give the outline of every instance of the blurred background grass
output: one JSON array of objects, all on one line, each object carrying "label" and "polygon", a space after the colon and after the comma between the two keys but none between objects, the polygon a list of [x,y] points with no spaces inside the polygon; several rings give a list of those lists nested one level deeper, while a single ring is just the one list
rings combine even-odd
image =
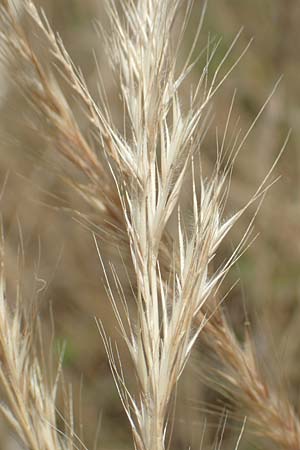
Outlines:
[{"label": "blurred background grass", "polygon": [[[222,58],[241,26],[244,30],[227,65],[232,64],[253,36],[254,42],[214,100],[214,119],[203,145],[202,156],[208,167],[212,166],[216,152],[216,126],[222,136],[233,92],[238,89],[231,124],[232,131],[237,120],[243,134],[247,131],[279,77],[284,77],[255,128],[248,138],[236,163],[228,209],[235,209],[253,194],[276,158],[290,128],[292,132],[287,147],[275,169],[274,176],[281,175],[280,179],[269,192],[255,221],[255,233],[258,237],[226,280],[224,291],[239,277],[240,282],[231,292],[227,301],[228,314],[236,332],[242,335],[246,308],[260,356],[273,383],[277,382],[275,374],[280,374],[297,410],[300,383],[299,352],[300,235],[299,156],[300,42],[298,38],[300,19],[300,3],[296,0],[210,0],[198,52],[206,45],[208,35],[222,38],[211,71]],[[0,77],[0,173],[5,187],[1,208],[5,228],[8,286],[12,291],[20,279],[25,300],[37,297],[47,336],[51,333],[49,309],[51,304],[55,321],[54,353],[63,341],[66,345],[64,363],[67,381],[73,383],[75,410],[81,401],[85,442],[91,447],[99,418],[101,422],[99,449],[131,448],[130,432],[112,380],[104,350],[93,317],[101,317],[109,334],[122,347],[111,308],[104,292],[102,273],[91,233],[78,224],[68,207],[80,208],[80,201],[43,162],[51,151],[44,139],[31,129],[29,120],[36,120],[27,102],[11,81],[13,74]],[[97,96],[97,71],[93,55],[95,51],[114,119],[122,126],[122,112],[116,99],[116,88],[101,41],[92,25],[97,18],[106,27],[103,1],[99,0],[44,0],[36,3],[44,8],[52,26],[59,32],[74,62],[82,68],[91,91]],[[193,367],[201,365],[205,355],[196,352],[179,388],[178,405],[173,449],[199,443],[204,423],[203,409],[204,401],[212,405],[220,400],[208,389],[203,387],[201,377]],[[250,211],[243,218],[221,250],[220,261],[228,253],[251,219]],[[195,9],[183,45],[182,56],[189,49],[198,23],[202,2],[195,0]],[[232,448],[231,440],[239,431],[230,421],[223,448]],[[16,448],[4,426],[0,446],[5,449]],[[199,62],[189,82],[196,82],[203,68]],[[116,264],[115,255],[104,245],[100,250]],[[216,425],[219,417],[207,416],[208,425]],[[246,437],[240,448],[251,448]],[[41,54],[47,59],[47,50],[41,45]],[[189,210],[188,192],[183,200]]]}]

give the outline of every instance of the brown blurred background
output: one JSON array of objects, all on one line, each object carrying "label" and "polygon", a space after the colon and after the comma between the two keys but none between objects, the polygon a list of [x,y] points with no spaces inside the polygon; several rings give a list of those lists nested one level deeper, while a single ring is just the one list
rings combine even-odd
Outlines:
[{"label": "brown blurred background", "polygon": [[[214,101],[214,118],[202,150],[202,156],[208,167],[213,165],[216,149],[216,125],[221,137],[234,89],[237,93],[230,127],[233,133],[236,120],[244,135],[282,74],[282,81],[246,142],[236,162],[228,210],[232,211],[249,199],[273,164],[290,129],[292,133],[287,146],[274,171],[274,178],[282,176],[268,193],[255,222],[254,234],[259,236],[241,259],[226,281],[223,292],[237,279],[241,279],[227,300],[228,315],[237,333],[242,333],[246,310],[249,317],[260,357],[269,368],[268,375],[276,382],[275,373],[279,374],[297,410],[300,381],[299,367],[300,345],[299,334],[300,316],[299,305],[300,283],[300,162],[298,145],[300,129],[300,42],[299,38],[300,4],[298,0],[210,0],[198,50],[206,46],[208,34],[222,38],[211,69],[216,67],[242,25],[243,32],[226,64],[228,69],[253,36],[254,41],[244,57],[224,84]],[[93,317],[101,317],[110,336],[120,342],[111,307],[104,291],[103,277],[91,231],[83,228],[75,219],[72,208],[80,208],[80,201],[44,163],[51,151],[42,137],[31,130],[30,121],[35,119],[30,107],[11,80],[13,75],[0,68],[0,164],[1,184],[5,186],[1,207],[5,230],[8,283],[13,293],[17,280],[21,281],[25,301],[37,296],[46,336],[51,333],[49,308],[52,304],[55,326],[54,353],[63,341],[67,344],[64,365],[67,380],[73,382],[75,410],[81,401],[85,443],[91,448],[100,416],[101,429],[98,449],[132,448],[130,432],[111,375],[101,340]],[[97,58],[115,120],[122,125],[122,117],[114,98],[116,90],[101,40],[96,34],[93,23],[97,19],[105,26],[106,22],[102,0],[45,0],[35,2],[44,8],[51,24],[58,31],[75,63],[82,68],[91,91],[97,96],[97,74],[93,51]],[[199,444],[204,422],[204,402],[218,402],[216,396],[204,387],[200,371],[204,355],[196,351],[191,364],[187,369],[180,387],[173,448],[187,448],[189,444]],[[245,215],[221,249],[220,262],[228,254],[251,219],[254,209]],[[182,55],[189,50],[203,3],[195,0],[195,11],[186,34]],[[231,438],[237,436],[238,426],[230,422],[224,445],[233,448]],[[4,428],[0,448],[14,449],[16,445]],[[199,62],[190,81],[196,81],[203,69]],[[218,418],[210,415],[205,418],[212,427],[218,424]],[[104,245],[101,250],[107,259],[116,257]],[[240,448],[253,449],[247,436]],[[40,51],[47,58],[47,48]],[[190,205],[188,195],[186,199],[187,211]]]}]

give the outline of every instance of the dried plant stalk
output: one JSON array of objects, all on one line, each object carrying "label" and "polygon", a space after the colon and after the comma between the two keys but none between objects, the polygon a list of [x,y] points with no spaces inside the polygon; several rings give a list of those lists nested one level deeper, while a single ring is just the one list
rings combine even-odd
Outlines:
[{"label": "dried plant stalk", "polygon": [[57,428],[57,411],[56,400],[60,368],[52,381],[52,377],[48,375],[49,370],[40,364],[33,334],[33,319],[24,308],[22,300],[18,299],[12,312],[5,294],[3,247],[1,243],[0,301],[0,384],[6,400],[1,403],[0,410],[25,447],[31,450],[69,450],[79,448],[80,441],[76,436],[72,427],[73,420],[71,416],[68,422],[64,419],[66,426],[66,434]]},{"label": "dried plant stalk", "polygon": [[207,324],[205,328],[204,338],[221,364],[221,368],[218,372],[218,376],[226,393],[238,409],[245,412],[254,432],[263,438],[268,439],[281,448],[286,449],[295,449],[300,447],[300,424],[299,419],[289,401],[283,394],[275,391],[264,378],[258,365],[253,340],[247,331],[243,347],[239,343],[222,312],[218,310]]}]

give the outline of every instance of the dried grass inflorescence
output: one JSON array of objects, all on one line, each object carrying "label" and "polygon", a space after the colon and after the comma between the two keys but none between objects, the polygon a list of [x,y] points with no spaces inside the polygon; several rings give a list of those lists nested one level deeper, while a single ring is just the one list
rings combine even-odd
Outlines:
[{"label": "dried grass inflorescence", "polygon": [[[107,13],[111,23],[111,33],[105,37],[112,65],[118,80],[124,112],[124,131],[120,132],[114,123],[103,93],[101,107],[94,101],[81,73],[73,64],[60,38],[52,30],[44,14],[38,11],[31,1],[24,0],[19,11],[12,2],[2,0],[0,16],[1,26],[1,59],[19,68],[16,82],[45,123],[44,133],[57,155],[65,159],[77,169],[80,181],[62,169],[62,177],[77,190],[92,208],[103,238],[113,239],[132,264],[131,278],[132,294],[130,299],[114,270],[115,290],[106,275],[107,289],[123,337],[129,352],[136,377],[136,394],[130,391],[123,373],[121,357],[110,340],[100,319],[98,323],[120,397],[131,427],[135,447],[139,450],[165,450],[172,430],[170,408],[180,378],[197,340],[202,337],[215,354],[221,366],[220,375],[231,401],[243,409],[255,432],[283,448],[294,450],[300,446],[300,432],[299,421],[292,407],[283,395],[267,384],[257,365],[254,345],[247,333],[243,346],[236,338],[214,297],[225,276],[247,246],[252,223],[235,249],[220,266],[216,266],[215,257],[221,243],[248,207],[263,197],[268,187],[269,173],[253,196],[242,208],[230,216],[225,218],[224,211],[229,191],[233,163],[248,134],[228,148],[226,140],[228,122],[218,150],[213,173],[209,178],[200,170],[201,146],[207,127],[210,103],[235,64],[222,76],[223,63],[235,44],[235,40],[218,67],[210,75],[210,63],[216,48],[207,53],[200,80],[191,92],[188,104],[184,104],[181,95],[183,85],[194,66],[193,55],[200,34],[203,15],[188,57],[179,69],[177,63],[180,47],[192,9],[192,0],[187,3],[176,41],[171,36],[181,5],[181,0],[143,0],[123,2],[119,5],[112,0],[106,0]],[[0,377],[8,403],[1,409],[27,449],[86,448],[73,431],[72,418],[66,420],[66,432],[57,429],[56,391],[58,380],[52,385],[46,382],[28,331],[21,331],[21,307],[18,302],[14,315],[9,311],[5,297],[2,277],[0,330],[1,350],[1,364]],[[47,42],[55,69],[66,81],[81,105],[90,125],[97,147],[97,152],[83,133],[61,88],[53,73],[40,58],[23,27],[24,15]],[[191,173],[192,217],[187,224],[180,206],[180,198],[187,173]],[[175,216],[178,230],[171,235],[168,221]],[[128,303],[136,304],[136,313],[134,317],[129,313]]]}]

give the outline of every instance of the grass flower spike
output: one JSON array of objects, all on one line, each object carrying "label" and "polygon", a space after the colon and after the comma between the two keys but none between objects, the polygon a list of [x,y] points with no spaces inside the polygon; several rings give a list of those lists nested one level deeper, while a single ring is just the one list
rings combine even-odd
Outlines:
[{"label": "grass flower spike", "polygon": [[[175,404],[177,386],[197,341],[203,338],[215,355],[220,366],[222,389],[225,385],[233,404],[239,405],[258,434],[287,450],[296,450],[300,444],[299,420],[289,401],[264,380],[256,362],[254,345],[248,336],[242,344],[234,334],[216,297],[221,284],[232,266],[248,246],[253,221],[246,228],[234,250],[219,264],[217,256],[220,245],[251,204],[260,202],[271,184],[269,180],[274,164],[260,186],[241,208],[229,215],[226,210],[234,161],[265,106],[261,110],[250,129],[240,140],[228,138],[233,101],[230,108],[222,140],[217,139],[216,156],[212,173],[205,173],[203,143],[210,121],[211,102],[223,83],[247,50],[248,44],[228,70],[224,66],[240,35],[235,38],[218,65],[212,69],[212,60],[220,45],[209,42],[198,58],[194,58],[204,18],[205,4],[190,52],[180,65],[181,47],[194,6],[194,1],[168,0],[104,0],[111,31],[102,31],[109,60],[117,81],[123,113],[123,128],[117,126],[101,87],[99,104],[94,100],[80,71],[73,63],[60,37],[52,29],[46,15],[29,0],[24,0],[18,9],[12,0],[0,0],[0,57],[7,70],[16,69],[16,83],[41,120],[45,144],[51,149],[55,172],[85,200],[89,208],[85,222],[94,226],[109,243],[113,242],[128,267],[129,289],[118,274],[118,269],[111,263],[113,286],[102,249],[95,238],[105,276],[107,291],[130,358],[136,383],[134,387],[127,380],[118,346],[114,346],[101,319],[97,322],[109,360],[110,367],[131,428],[135,450],[167,450],[172,443],[172,408]],[[57,408],[58,380],[49,383],[32,335],[30,320],[18,301],[14,312],[9,309],[5,295],[3,269],[0,281],[0,380],[6,399],[0,409],[27,450],[87,449],[74,430],[72,413],[66,421]],[[50,64],[43,60],[23,22],[27,20],[47,47]],[[203,60],[200,78],[187,96],[186,83],[191,72]],[[65,88],[73,95],[86,122],[84,128],[65,93]],[[186,186],[191,193],[191,210],[188,214],[182,200]],[[58,425],[59,418],[67,425],[63,432]]]}]

